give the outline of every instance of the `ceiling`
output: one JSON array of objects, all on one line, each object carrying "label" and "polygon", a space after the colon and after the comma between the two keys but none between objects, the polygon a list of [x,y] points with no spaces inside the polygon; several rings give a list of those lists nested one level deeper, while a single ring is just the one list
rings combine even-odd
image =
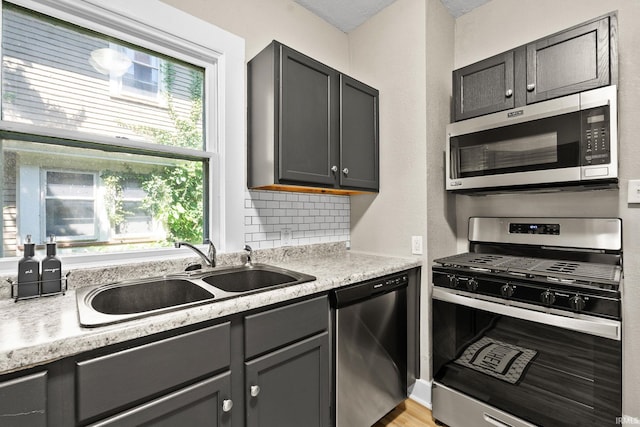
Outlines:
[{"label": "ceiling", "polygon": [[[296,2],[344,32],[348,33],[357,27],[369,18],[394,2],[394,0],[296,0]],[[457,18],[462,15],[485,3],[490,0],[440,0],[449,11],[451,15]]]}]

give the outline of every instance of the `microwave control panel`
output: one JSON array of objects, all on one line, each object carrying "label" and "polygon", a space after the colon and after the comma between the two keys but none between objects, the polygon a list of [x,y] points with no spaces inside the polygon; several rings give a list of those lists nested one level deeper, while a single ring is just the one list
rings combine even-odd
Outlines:
[{"label": "microwave control panel", "polygon": [[609,106],[604,106],[581,111],[582,127],[581,156],[581,166],[607,164],[611,162],[610,153],[609,120]]}]

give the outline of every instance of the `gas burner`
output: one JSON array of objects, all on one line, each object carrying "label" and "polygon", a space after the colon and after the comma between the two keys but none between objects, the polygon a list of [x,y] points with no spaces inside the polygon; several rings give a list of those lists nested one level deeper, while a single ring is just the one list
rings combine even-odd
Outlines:
[{"label": "gas burner", "polygon": [[[433,285],[479,296],[484,295],[509,301],[509,303],[521,303],[616,319],[620,319],[622,269],[621,264],[621,223],[619,219],[557,218],[536,219],[516,218],[471,218],[469,231],[471,251],[434,260],[433,273]],[[558,233],[551,235],[513,233],[514,228],[509,226],[512,221],[521,224],[551,224]]]}]

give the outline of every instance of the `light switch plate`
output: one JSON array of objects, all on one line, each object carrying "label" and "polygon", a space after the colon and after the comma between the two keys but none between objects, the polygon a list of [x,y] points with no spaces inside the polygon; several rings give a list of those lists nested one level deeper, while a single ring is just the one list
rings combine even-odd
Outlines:
[{"label": "light switch plate", "polygon": [[292,230],[289,228],[283,228],[281,231],[281,242],[282,246],[290,246],[291,244],[292,234]]},{"label": "light switch plate", "polygon": [[423,251],[422,236],[412,236],[412,254],[417,255],[422,255]]},{"label": "light switch plate", "polygon": [[629,180],[628,185],[628,190],[627,203],[631,204],[636,203],[640,203],[640,180]]}]

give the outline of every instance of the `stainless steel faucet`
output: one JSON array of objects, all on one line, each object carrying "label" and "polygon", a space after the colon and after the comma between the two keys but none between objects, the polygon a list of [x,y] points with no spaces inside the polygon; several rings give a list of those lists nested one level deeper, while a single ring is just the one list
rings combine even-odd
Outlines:
[{"label": "stainless steel faucet", "polygon": [[212,267],[216,267],[216,249],[214,245],[210,240],[206,240],[205,243],[208,243],[208,256],[206,255],[192,244],[185,242],[174,242],[174,247],[177,248],[184,246],[189,248],[196,252],[203,261],[206,266]]},{"label": "stainless steel faucet", "polygon": [[252,248],[248,245],[245,245],[244,250],[247,251],[247,260],[245,264],[245,266],[252,266],[253,264],[252,262],[253,252]]}]

